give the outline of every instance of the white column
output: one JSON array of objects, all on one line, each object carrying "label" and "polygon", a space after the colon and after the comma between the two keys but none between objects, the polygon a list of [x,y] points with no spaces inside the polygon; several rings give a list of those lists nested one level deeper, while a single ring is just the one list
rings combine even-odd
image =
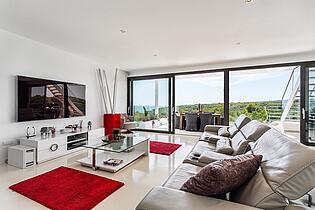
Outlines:
[{"label": "white column", "polygon": [[158,96],[159,90],[159,84],[158,80],[155,80],[155,115],[158,115],[159,113],[159,94]]}]

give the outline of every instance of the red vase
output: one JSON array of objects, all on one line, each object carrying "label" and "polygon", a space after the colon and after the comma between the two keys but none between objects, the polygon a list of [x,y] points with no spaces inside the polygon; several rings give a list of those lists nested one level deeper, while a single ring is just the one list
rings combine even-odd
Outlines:
[{"label": "red vase", "polygon": [[113,129],[118,128],[120,128],[121,120],[121,114],[104,114],[104,120],[105,136],[109,135],[109,139],[113,139],[112,138]]}]

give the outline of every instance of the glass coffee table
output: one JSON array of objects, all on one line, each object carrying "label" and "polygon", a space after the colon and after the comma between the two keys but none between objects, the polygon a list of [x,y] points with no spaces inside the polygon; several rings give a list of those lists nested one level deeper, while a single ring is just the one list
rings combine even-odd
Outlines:
[{"label": "glass coffee table", "polygon": [[[137,133],[129,135],[124,136],[125,138],[119,141],[109,142],[103,142],[101,138],[95,139],[89,139],[88,144],[81,147],[87,148],[91,150],[88,155],[88,156],[78,161],[81,165],[85,166],[90,167],[94,170],[98,169],[103,170],[110,172],[116,172],[123,168],[137,159],[142,156],[147,156],[149,152],[149,138]],[[115,161],[121,160],[119,165],[113,165],[105,164],[104,161],[110,162],[110,160],[117,160]]]}]

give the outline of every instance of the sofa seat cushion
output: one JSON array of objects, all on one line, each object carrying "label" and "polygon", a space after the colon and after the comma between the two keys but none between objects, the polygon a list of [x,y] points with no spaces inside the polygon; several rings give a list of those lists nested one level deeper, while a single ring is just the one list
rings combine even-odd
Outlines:
[{"label": "sofa seat cushion", "polygon": [[214,144],[217,143],[215,142],[221,138],[221,136],[220,136],[208,131],[204,131],[206,132],[202,132],[204,133],[201,135],[199,140],[202,141],[210,142]]},{"label": "sofa seat cushion", "polygon": [[216,196],[223,195],[235,189],[241,185],[253,176],[256,172],[260,165],[263,156],[257,155],[241,155],[228,159],[220,160],[209,164],[201,169],[197,174],[189,178],[183,185],[180,189],[184,191],[189,192],[200,195],[207,196]]},{"label": "sofa seat cushion", "polygon": [[209,143],[204,141],[198,141],[192,150],[192,152],[199,153],[201,154],[206,151],[215,151],[216,147],[216,144]]},{"label": "sofa seat cushion", "polygon": [[183,163],[187,163],[202,167],[206,165],[208,163],[203,163],[198,161],[199,158],[192,158],[195,157],[197,153],[198,154],[200,155],[204,153],[204,152],[215,151],[217,145],[213,144],[203,141],[198,141],[192,150],[189,154],[184,160]]},{"label": "sofa seat cushion", "polygon": [[199,163],[208,164],[216,161],[225,159],[232,158],[233,156],[220,153],[218,153],[214,151],[206,151],[202,153],[198,160]]},{"label": "sofa seat cushion", "polygon": [[206,166],[208,163],[200,162],[198,157],[198,159],[192,159],[193,156],[192,153],[184,159],[183,163],[189,164],[197,166],[202,167]]},{"label": "sofa seat cushion", "polygon": [[202,168],[194,165],[184,163],[178,167],[175,171],[168,179],[163,186],[166,187],[174,189],[180,189],[183,184],[191,177],[197,174]]},{"label": "sofa seat cushion", "polygon": [[253,207],[231,202],[224,200],[202,196],[197,195],[178,190],[171,189],[166,187],[156,187],[150,191],[136,208],[136,210],[195,210],[240,210],[260,210]]}]

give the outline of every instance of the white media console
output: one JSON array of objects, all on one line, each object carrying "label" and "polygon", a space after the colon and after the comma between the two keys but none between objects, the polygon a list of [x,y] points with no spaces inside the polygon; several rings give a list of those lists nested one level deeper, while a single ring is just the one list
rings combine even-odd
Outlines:
[{"label": "white media console", "polygon": [[29,138],[20,138],[20,144],[36,148],[36,163],[40,163],[49,160],[78,151],[83,149],[82,145],[88,144],[91,141],[104,136],[104,128],[97,128],[92,130],[82,129],[75,132],[63,133],[57,133],[53,136],[45,137],[37,136]]}]

